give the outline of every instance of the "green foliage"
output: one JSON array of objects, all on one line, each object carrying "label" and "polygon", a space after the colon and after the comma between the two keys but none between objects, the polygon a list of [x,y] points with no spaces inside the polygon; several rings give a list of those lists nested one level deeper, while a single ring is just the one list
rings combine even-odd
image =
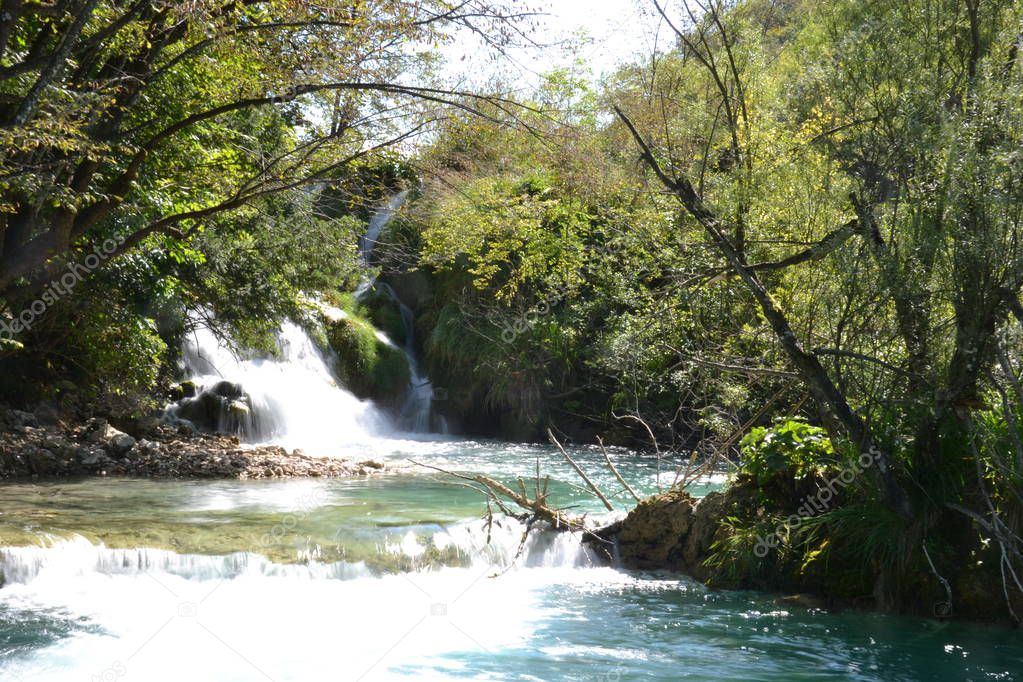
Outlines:
[{"label": "green foliage", "polygon": [[150,392],[157,381],[162,360],[167,347],[157,332],[155,322],[141,318],[122,308],[97,305],[78,312],[66,341],[68,350],[75,351],[74,362],[91,377],[100,380],[93,390],[118,396]]},{"label": "green foliage", "polygon": [[406,343],[406,331],[399,304],[382,287],[377,286],[361,297],[356,309],[371,322],[375,328],[383,332],[397,346],[404,347]]},{"label": "green foliage", "polygon": [[523,351],[524,346],[507,344],[501,337],[502,328],[489,320],[468,317],[461,306],[450,303],[441,309],[425,346],[428,370],[436,382],[442,376],[440,385],[458,387],[450,391],[442,409],[469,420],[489,421],[493,434],[517,439],[536,437],[536,429],[544,415],[543,393],[548,376],[548,368]]},{"label": "green foliage", "polygon": [[762,484],[781,474],[791,477],[799,478],[822,472],[827,466],[835,464],[835,451],[826,430],[799,420],[788,420],[778,419],[772,427],[754,427],[741,441],[742,452],[741,469]]},{"label": "green foliage", "polygon": [[357,160],[341,168],[318,195],[315,202],[315,213],[330,218],[351,216],[367,222],[377,208],[391,195],[401,190],[404,186],[415,183],[418,179],[415,169],[407,163],[407,159],[392,150],[368,158]]},{"label": "green foliage", "polygon": [[483,178],[470,183],[433,207],[434,217],[423,229],[423,263],[442,270],[456,263],[465,265],[475,288],[480,291],[491,291],[498,302],[510,304],[523,288],[564,287],[569,294],[578,283],[569,273],[575,273],[582,267],[586,252],[584,243],[591,223],[583,205],[575,198],[558,193],[550,178],[537,174],[519,176]]},{"label": "green foliage", "polygon": [[780,559],[787,546],[784,542],[780,543],[780,549],[771,557],[762,556],[757,552],[761,539],[770,536],[783,519],[775,517],[767,517],[753,521],[735,516],[730,516],[723,519],[719,527],[719,537],[712,543],[709,556],[704,562],[705,567],[714,570],[710,583],[724,588],[748,587],[762,585],[767,582]]},{"label": "green foliage", "polygon": [[39,400],[57,401],[73,408],[80,404],[92,413],[104,413],[123,418],[138,418],[155,406],[148,398],[155,390],[168,360],[168,346],[158,333],[157,324],[123,296],[112,294],[95,283],[54,304],[24,336],[25,342],[16,352],[0,355],[0,393],[16,404],[27,407]]},{"label": "green foliage", "polygon": [[[120,245],[93,275],[112,291],[127,284],[133,313],[154,318],[164,339],[175,347],[189,310],[210,311],[241,345],[270,348],[270,335],[282,318],[301,314],[301,298],[351,284],[358,277],[355,245],[370,207],[384,194],[415,179],[411,166],[392,150],[434,115],[443,93],[433,89],[438,47],[458,29],[494,31],[513,22],[497,3],[474,0],[453,9],[445,2],[299,3],[281,0],[254,3],[101,1],[40,8],[22,3],[4,13],[0,51],[0,236],[0,316],[16,315],[23,298],[31,299],[66,261],[75,262],[109,238]],[[74,358],[78,349],[56,345],[32,350],[28,334],[0,350],[29,362],[58,353]],[[131,335],[104,340],[126,342],[125,353],[136,354]],[[116,369],[104,360],[97,368]]]},{"label": "green foliage", "polygon": [[199,258],[173,268],[182,286],[197,304],[207,306],[215,312],[217,321],[232,330],[239,343],[255,347],[268,347],[268,334],[276,330],[284,318],[297,319],[301,314],[303,295],[333,290],[355,279],[359,270],[356,242],[365,225],[353,217],[334,220],[320,219],[311,208],[313,198],[302,193],[290,197],[268,200],[243,219],[227,221],[202,234],[195,243]]},{"label": "green foliage", "polygon": [[858,500],[805,520],[800,529],[797,545],[803,554],[801,570],[822,572],[829,575],[836,593],[852,596],[870,589],[869,576],[871,572],[893,578],[905,573],[906,567],[922,559],[918,551],[920,526],[910,525],[872,496],[860,496]]},{"label": "green foliage", "polygon": [[[616,423],[612,413],[642,412],[664,441],[682,441],[696,430],[724,438],[735,428],[734,416],[778,389],[777,382],[741,380],[684,358],[724,338],[734,352],[769,358],[775,351],[764,338],[735,335],[737,325],[752,325],[749,304],[730,281],[695,292],[683,284],[686,273],[716,266],[704,247],[702,237],[677,220],[674,206],[645,193],[613,128],[583,110],[599,102],[574,73],[555,72],[537,90],[536,100],[557,102],[577,124],[565,127],[546,118],[529,122],[559,143],[543,144],[532,134],[478,121],[451,121],[423,156],[430,173],[420,199],[409,210],[409,220],[399,223],[403,250],[387,264],[415,262],[433,277],[434,294],[415,309],[425,328],[427,365],[438,386],[474,386],[464,404],[488,409],[515,415],[517,421],[533,422],[534,438],[541,419],[552,418],[584,434]],[[647,432],[635,424],[635,440],[649,444]]]}]

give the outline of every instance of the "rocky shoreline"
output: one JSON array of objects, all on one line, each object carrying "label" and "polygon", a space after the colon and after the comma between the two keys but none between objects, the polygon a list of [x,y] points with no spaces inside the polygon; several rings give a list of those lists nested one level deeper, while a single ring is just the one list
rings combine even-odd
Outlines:
[{"label": "rocky shoreline", "polygon": [[[753,590],[778,593],[779,605],[830,610],[854,609],[1013,626],[999,589],[990,589],[992,578],[980,561],[948,577],[948,586],[955,599],[955,611],[939,582],[926,566],[912,566],[901,576],[902,586],[895,594],[888,593],[881,575],[865,571],[860,579],[874,582],[874,588],[852,594],[823,569],[788,563],[775,552],[757,558],[754,563],[736,562],[734,555],[725,565],[717,554],[733,533],[730,521],[757,519],[767,510],[760,495],[761,487],[748,477],[739,477],[728,487],[699,498],[675,489],[644,499],[623,519],[597,532],[594,542],[615,543],[619,565],[629,569],[663,571],[683,574],[716,588]],[[1022,604],[1014,603],[1016,609],[1023,608]]]},{"label": "rocky shoreline", "polygon": [[186,426],[173,427],[153,419],[134,426],[129,434],[114,427],[102,418],[92,418],[81,424],[71,425],[53,415],[3,409],[0,413],[0,480],[110,476],[161,478],[186,478],[261,479],[307,477],[342,478],[364,476],[385,471],[385,465],[375,461],[359,462],[311,457],[298,450],[290,452],[278,446],[245,446],[235,437],[198,432]]}]

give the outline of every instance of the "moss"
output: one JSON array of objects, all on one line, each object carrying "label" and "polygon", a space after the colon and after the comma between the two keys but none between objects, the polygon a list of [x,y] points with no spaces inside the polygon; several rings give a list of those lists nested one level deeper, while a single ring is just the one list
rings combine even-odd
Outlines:
[{"label": "moss", "polygon": [[361,398],[367,398],[383,402],[395,402],[404,396],[410,381],[410,369],[406,355],[402,350],[381,340],[372,325],[367,321],[349,313],[345,319],[326,321],[325,332],[328,345],[336,353],[338,361],[337,368],[340,379],[348,389]]},{"label": "moss", "polygon": [[360,299],[360,306],[358,312],[367,317],[377,329],[382,331],[399,346],[404,346],[407,340],[405,325],[403,321],[399,305],[384,291],[379,288],[375,288]]}]

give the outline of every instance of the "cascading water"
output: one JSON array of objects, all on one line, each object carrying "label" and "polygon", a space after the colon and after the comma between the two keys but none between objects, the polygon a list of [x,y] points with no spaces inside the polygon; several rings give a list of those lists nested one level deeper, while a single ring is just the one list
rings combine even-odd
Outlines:
[{"label": "cascading water", "polygon": [[187,338],[183,354],[183,365],[186,373],[199,390],[197,395],[169,408],[168,415],[226,431],[234,431],[250,442],[273,442],[291,448],[301,448],[311,455],[336,455],[341,447],[369,443],[393,430],[387,419],[370,401],[362,401],[334,381],[326,361],[307,333],[296,324],[287,322],[277,335],[278,358],[244,357],[205,327],[198,327]]},{"label": "cascading water", "polygon": [[410,372],[410,387],[400,412],[400,426],[407,431],[422,433],[430,431],[432,427],[431,420],[432,404],[436,394],[431,381],[420,369],[416,348],[414,317],[412,310],[400,300],[390,285],[378,281],[374,286],[384,291],[387,295],[398,307],[403,325],[405,339],[404,350],[408,360]]},{"label": "cascading water", "polygon": [[[930,636],[914,621],[878,620],[881,616],[784,611],[771,597],[709,590],[686,579],[630,573],[603,566],[579,533],[556,533],[498,514],[479,518],[484,504],[479,492],[445,477],[399,474],[358,480],[218,481],[89,480],[0,485],[0,679],[16,682],[75,682],[92,678],[117,682],[176,682],[182,680],[305,682],[320,679],[397,680],[677,680],[681,669],[693,680],[789,680],[794,665],[821,673],[800,673],[805,680],[1011,679],[1005,662],[1023,654],[1016,636],[985,632],[981,641],[945,622]],[[540,447],[445,440],[398,441],[375,437],[376,412],[330,382],[326,365],[307,335],[291,324],[280,334],[281,360],[238,359],[208,332],[198,331],[186,353],[187,367],[207,386],[235,380],[244,386],[256,420],[272,426],[276,439],[331,446],[366,439],[361,454],[393,460],[408,458],[451,471],[484,473],[504,481],[531,481],[539,461],[550,476],[550,502],[603,524],[615,519],[577,485],[575,475],[560,455]],[[663,473],[652,459],[614,451],[611,455],[643,495],[654,492]],[[617,485],[596,449],[573,449],[572,456],[605,492]]]},{"label": "cascading water", "polygon": [[[0,483],[4,509],[0,525],[0,680],[16,682],[174,682],[181,680],[305,682],[319,679],[456,681],[474,679],[567,681],[636,679],[673,682],[681,673],[691,680],[852,680],[870,682],[1015,678],[1023,650],[1016,633],[846,611],[836,614],[779,606],[774,595],[710,590],[685,578],[620,571],[597,564],[578,534],[545,532],[509,518],[479,519],[481,497],[474,491],[423,476],[407,475],[357,481],[191,481],[97,480],[13,485]],[[528,477],[542,449],[448,442],[416,457],[459,471],[482,469],[500,477]],[[600,505],[570,485],[566,464],[553,472],[552,495],[577,511],[597,511]],[[595,472],[606,491],[612,482],[595,467],[601,454],[582,449],[572,453],[578,464]],[[32,540],[12,542],[30,528]]]},{"label": "cascading water", "polygon": [[[394,195],[371,217],[365,234],[360,240],[360,252],[364,261],[369,264],[383,229],[389,224],[406,200],[409,192],[405,190]],[[373,282],[371,280],[368,285],[372,286]]]},{"label": "cascading water", "polygon": [[[325,456],[338,454],[342,446],[348,450],[397,431],[424,433],[431,431],[431,409],[435,391],[429,379],[421,371],[416,352],[413,313],[387,284],[367,279],[356,293],[363,294],[375,286],[385,292],[399,308],[405,336],[404,350],[410,370],[410,384],[395,425],[369,401],[363,401],[335,383],[327,363],[305,331],[293,323],[286,323],[277,335],[279,358],[241,357],[231,345],[200,324],[187,340],[183,355],[183,369],[198,391],[167,409],[169,418],[186,420],[202,428],[239,435],[248,442],[271,442]],[[381,233],[405,201],[408,191],[394,195],[374,214],[360,243],[360,252],[368,265]],[[324,309],[326,314],[345,314],[341,311]],[[377,332],[388,344],[393,342]]]},{"label": "cascading water", "polygon": [[[405,341],[403,349],[407,357],[410,370],[410,386],[399,415],[399,424],[402,429],[414,433],[430,432],[434,426],[431,417],[435,392],[431,380],[421,371],[416,348],[414,314],[410,308],[402,302],[390,285],[372,278],[362,283],[356,292],[357,296],[363,296],[375,288],[383,291],[398,308],[402,322]],[[365,263],[371,265],[373,253],[383,230],[391,221],[408,196],[408,190],[395,194],[372,216],[365,235],[360,241],[360,252]],[[437,420],[441,432],[445,431],[443,420]]]}]

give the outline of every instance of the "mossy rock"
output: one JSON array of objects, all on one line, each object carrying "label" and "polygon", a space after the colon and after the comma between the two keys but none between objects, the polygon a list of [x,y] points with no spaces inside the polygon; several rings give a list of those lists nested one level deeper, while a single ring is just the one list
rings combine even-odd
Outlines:
[{"label": "mossy rock", "polygon": [[384,291],[379,288],[375,288],[360,298],[360,303],[373,326],[382,331],[397,345],[404,346],[407,340],[405,326],[399,305]]},{"label": "mossy rock", "polygon": [[407,357],[402,350],[381,340],[372,325],[361,319],[350,316],[344,319],[328,321],[326,325],[326,335],[329,346],[337,354],[339,378],[349,390],[361,398],[394,404],[404,396],[408,388],[411,375]]}]

